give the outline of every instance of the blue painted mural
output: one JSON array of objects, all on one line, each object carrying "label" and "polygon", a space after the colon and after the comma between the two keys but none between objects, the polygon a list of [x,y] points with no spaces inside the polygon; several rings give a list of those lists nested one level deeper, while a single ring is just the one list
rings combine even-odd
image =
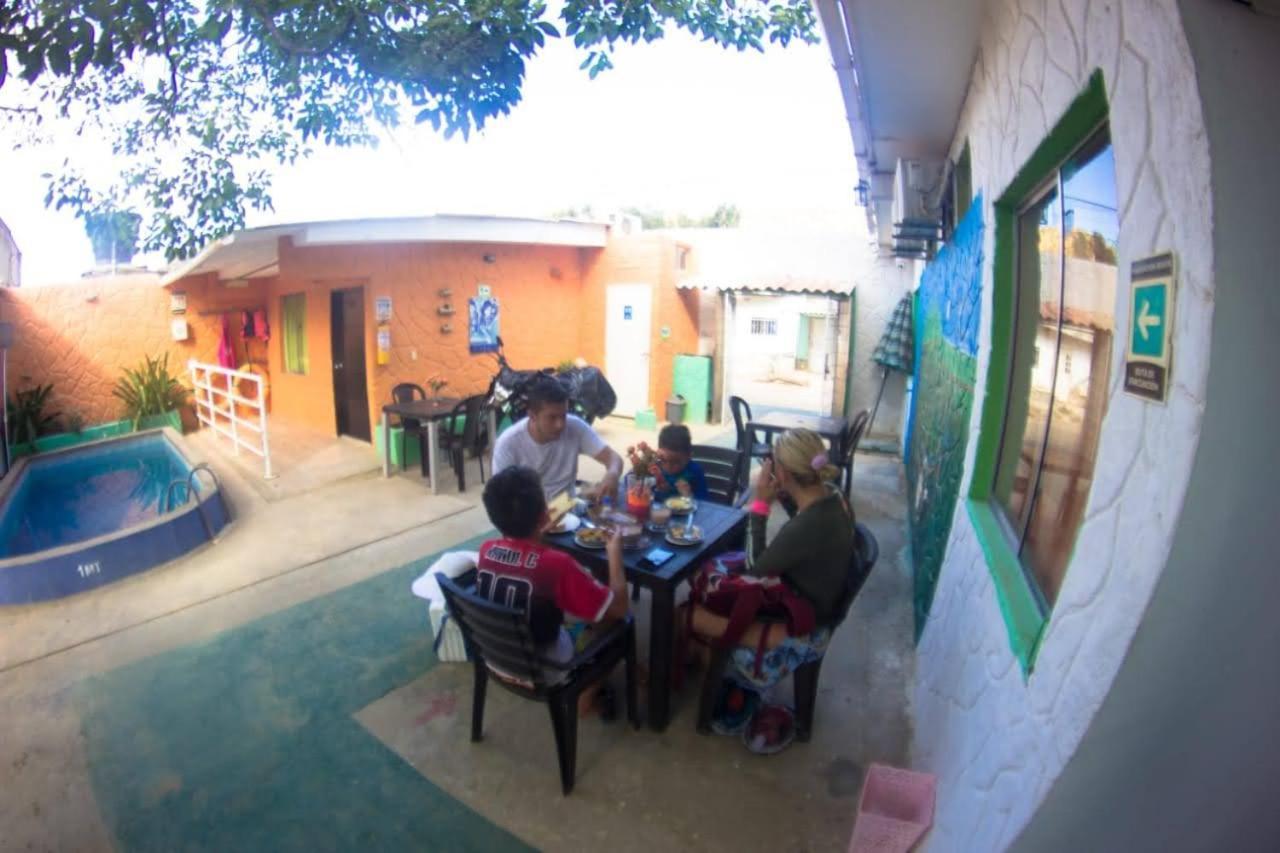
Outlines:
[{"label": "blue painted mural", "polygon": [[923,273],[915,302],[915,367],[906,451],[909,503],[908,514],[914,570],[914,608],[917,639],[923,629],[940,572],[963,473],[976,373],[976,360],[982,293],[983,233],[982,198],[975,198],[949,243]]}]

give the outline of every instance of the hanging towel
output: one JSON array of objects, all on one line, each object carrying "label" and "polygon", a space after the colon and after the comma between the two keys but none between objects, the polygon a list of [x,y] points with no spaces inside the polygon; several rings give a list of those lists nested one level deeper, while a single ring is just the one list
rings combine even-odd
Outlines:
[{"label": "hanging towel", "polygon": [[269,341],[270,335],[269,327],[265,310],[261,309],[256,309],[253,314],[253,320],[256,336],[264,342]]},{"label": "hanging towel", "polygon": [[227,314],[222,314],[221,319],[221,331],[218,344],[217,355],[218,364],[223,367],[232,369],[236,368],[236,360],[230,338],[230,326]]}]

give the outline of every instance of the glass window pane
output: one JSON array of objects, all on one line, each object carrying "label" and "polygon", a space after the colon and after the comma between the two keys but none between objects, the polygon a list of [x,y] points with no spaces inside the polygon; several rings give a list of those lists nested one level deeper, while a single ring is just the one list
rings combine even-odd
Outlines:
[{"label": "glass window pane", "polygon": [[1020,542],[1030,513],[1031,495],[1044,444],[1058,343],[1058,317],[1061,287],[1061,229],[1057,189],[1052,190],[1018,216],[1015,334],[1010,392],[994,491],[997,501],[1003,507],[1015,538]]},{"label": "glass window pane", "polygon": [[1118,225],[1113,157],[1106,135],[1101,133],[1062,167],[1065,271],[1061,334],[1049,433],[1022,556],[1049,605],[1055,601],[1083,515],[1092,480],[1102,417],[1105,412],[1110,372],[1117,275],[1116,244]]}]

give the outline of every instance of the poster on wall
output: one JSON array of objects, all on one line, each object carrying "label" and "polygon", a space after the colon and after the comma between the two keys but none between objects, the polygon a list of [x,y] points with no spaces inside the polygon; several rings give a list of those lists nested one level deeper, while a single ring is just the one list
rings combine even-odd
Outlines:
[{"label": "poster on wall", "polygon": [[491,296],[479,296],[469,300],[469,347],[471,354],[493,352],[498,349],[499,322],[499,308],[497,300]]},{"label": "poster on wall", "polygon": [[380,325],[389,323],[391,321],[392,309],[392,301],[390,297],[377,297],[375,300],[375,322]]}]

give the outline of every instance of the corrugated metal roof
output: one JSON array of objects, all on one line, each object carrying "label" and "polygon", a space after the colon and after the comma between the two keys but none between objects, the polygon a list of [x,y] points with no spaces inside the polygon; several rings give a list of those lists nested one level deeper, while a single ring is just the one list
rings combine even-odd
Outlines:
[{"label": "corrugated metal roof", "polygon": [[870,248],[851,232],[798,232],[756,231],[749,229],[681,229],[668,232],[679,242],[691,248],[692,269],[676,284],[682,289],[694,289],[848,295],[856,288],[859,278],[868,274],[871,268]]}]

